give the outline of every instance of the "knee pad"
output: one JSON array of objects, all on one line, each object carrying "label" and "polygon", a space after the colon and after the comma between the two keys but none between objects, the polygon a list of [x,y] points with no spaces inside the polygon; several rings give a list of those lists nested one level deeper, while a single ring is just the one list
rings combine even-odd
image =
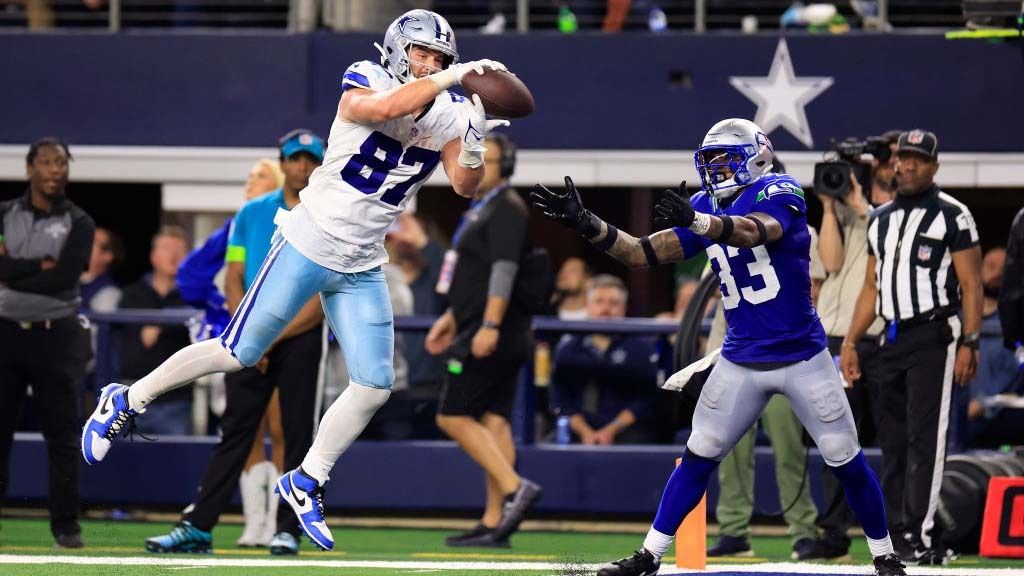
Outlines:
[{"label": "knee pad", "polygon": [[834,467],[845,464],[855,457],[860,450],[859,442],[856,435],[847,433],[830,433],[820,436],[818,443],[818,448],[827,465]]},{"label": "knee pad", "polygon": [[725,439],[712,430],[695,430],[688,439],[687,444],[687,450],[698,456],[708,459],[715,460],[721,460],[725,455],[726,450]]}]

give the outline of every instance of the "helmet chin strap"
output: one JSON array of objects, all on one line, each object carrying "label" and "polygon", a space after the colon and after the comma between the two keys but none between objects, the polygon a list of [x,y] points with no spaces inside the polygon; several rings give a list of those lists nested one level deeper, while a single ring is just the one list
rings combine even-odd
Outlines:
[{"label": "helmet chin strap", "polygon": [[377,50],[381,53],[382,60],[382,64],[387,65],[388,58],[385,49],[377,42],[372,43]]}]

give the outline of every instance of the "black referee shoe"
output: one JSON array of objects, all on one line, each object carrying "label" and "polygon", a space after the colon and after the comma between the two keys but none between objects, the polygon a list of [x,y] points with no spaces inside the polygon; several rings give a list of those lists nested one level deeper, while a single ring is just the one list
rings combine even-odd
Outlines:
[{"label": "black referee shoe", "polygon": [[875,570],[874,573],[875,576],[906,576],[905,568],[899,557],[894,554],[888,554],[884,556],[875,557],[873,560]]},{"label": "black referee shoe", "polygon": [[615,561],[602,565],[596,576],[652,576],[656,575],[660,567],[660,561],[653,556],[648,550],[642,548],[634,552],[632,556]]},{"label": "black referee shoe", "polygon": [[512,533],[516,531],[526,514],[541,497],[543,491],[540,485],[521,477],[519,486],[515,492],[505,498],[501,517],[492,534],[495,541],[506,540]]}]

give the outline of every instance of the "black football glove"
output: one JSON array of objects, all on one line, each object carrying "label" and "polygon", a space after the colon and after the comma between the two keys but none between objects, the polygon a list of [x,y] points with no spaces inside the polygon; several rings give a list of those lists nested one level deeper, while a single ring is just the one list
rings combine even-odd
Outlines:
[{"label": "black football glove", "polygon": [[667,188],[654,207],[656,226],[660,229],[675,227],[687,228],[694,222],[695,212],[690,201],[690,196],[686,189],[686,184],[684,180],[679,186],[678,191]]},{"label": "black football glove", "polygon": [[595,237],[600,233],[599,220],[590,212],[584,208],[579,194],[571,178],[566,175],[565,180],[565,191],[561,193],[552,191],[540,184],[536,184],[530,195],[530,201],[548,217],[557,221],[568,228],[575,230],[588,239]]}]

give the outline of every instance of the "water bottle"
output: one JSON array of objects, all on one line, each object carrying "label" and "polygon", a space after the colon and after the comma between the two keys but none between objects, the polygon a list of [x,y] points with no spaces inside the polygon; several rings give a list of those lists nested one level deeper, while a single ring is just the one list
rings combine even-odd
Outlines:
[{"label": "water bottle", "polygon": [[578,29],[578,23],[577,18],[568,5],[563,4],[559,9],[558,20],[558,27],[561,32],[567,34],[575,33]]},{"label": "water bottle", "polygon": [[555,439],[557,444],[562,445],[566,445],[570,444],[571,439],[570,420],[569,416],[562,415],[557,418],[556,425],[556,432]]}]

